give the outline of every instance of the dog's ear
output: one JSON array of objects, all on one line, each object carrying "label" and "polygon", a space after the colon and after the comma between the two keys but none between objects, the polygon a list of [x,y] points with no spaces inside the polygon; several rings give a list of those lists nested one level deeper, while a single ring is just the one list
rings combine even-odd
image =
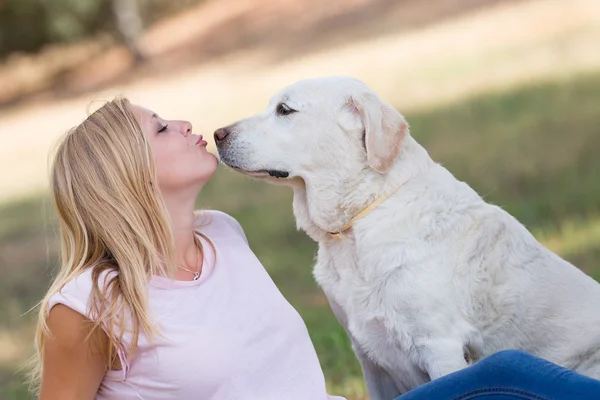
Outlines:
[{"label": "dog's ear", "polygon": [[399,153],[408,131],[408,125],[406,121],[399,112],[389,105],[381,100],[375,93],[368,92],[364,92],[359,94],[351,96],[347,105],[353,111],[359,114],[365,131],[365,147],[370,168],[382,174],[388,172]]}]

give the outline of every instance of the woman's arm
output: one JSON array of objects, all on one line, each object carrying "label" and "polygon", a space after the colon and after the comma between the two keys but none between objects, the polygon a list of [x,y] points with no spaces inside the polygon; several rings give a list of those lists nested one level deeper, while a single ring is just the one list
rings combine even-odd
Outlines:
[{"label": "woman's arm", "polygon": [[62,304],[58,304],[49,312],[48,323],[51,334],[44,340],[43,370],[40,394],[40,400],[49,400],[94,399],[100,384],[107,370],[104,350],[108,343],[108,338],[104,332],[99,329],[86,341],[87,336],[92,323],[82,315]]}]

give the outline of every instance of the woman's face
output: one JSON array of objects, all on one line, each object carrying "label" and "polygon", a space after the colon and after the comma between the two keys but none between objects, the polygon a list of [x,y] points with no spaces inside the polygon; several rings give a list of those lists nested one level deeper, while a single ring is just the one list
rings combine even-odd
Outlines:
[{"label": "woman's face", "polygon": [[132,105],[132,109],[142,128],[152,148],[156,164],[158,184],[162,192],[176,192],[182,189],[189,189],[197,186],[201,187],[213,176],[217,169],[218,163],[216,156],[206,150],[207,143],[200,135],[192,134],[192,126],[190,122],[177,120],[165,120],[152,111],[137,105]]}]

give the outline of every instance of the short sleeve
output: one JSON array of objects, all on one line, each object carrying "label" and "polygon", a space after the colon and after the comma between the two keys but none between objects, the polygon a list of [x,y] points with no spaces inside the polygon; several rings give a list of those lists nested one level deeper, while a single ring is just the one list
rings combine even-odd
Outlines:
[{"label": "short sleeve", "polygon": [[91,292],[92,292],[92,272],[91,268],[82,273],[78,276],[65,284],[61,289],[50,298],[47,309],[49,313],[52,308],[57,304],[63,304],[86,317],[86,318],[90,318],[88,305]]},{"label": "short sleeve", "polygon": [[87,305],[81,302],[79,299],[61,291],[62,292],[55,293],[49,300],[47,309],[49,314],[51,310],[54,306],[58,304],[62,304],[68,307],[89,319]]}]

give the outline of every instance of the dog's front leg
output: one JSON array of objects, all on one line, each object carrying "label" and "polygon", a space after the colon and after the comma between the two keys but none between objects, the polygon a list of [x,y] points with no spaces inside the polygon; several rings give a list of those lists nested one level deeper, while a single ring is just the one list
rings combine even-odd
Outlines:
[{"label": "dog's front leg", "polygon": [[390,400],[394,399],[402,394],[398,389],[394,382],[385,370],[371,362],[366,356],[360,348],[349,331],[347,317],[345,312],[342,308],[331,296],[327,296],[331,308],[334,314],[350,338],[354,352],[360,364],[366,384],[369,395],[371,400]]},{"label": "dog's front leg", "polygon": [[445,375],[452,373],[467,367],[468,365],[465,355],[463,342],[458,339],[445,338],[436,340],[429,340],[424,344],[420,345],[419,357],[421,358],[421,366],[428,374],[431,380],[433,380]]},{"label": "dog's front leg", "polygon": [[403,394],[396,386],[393,380],[385,370],[371,362],[366,356],[362,354],[361,350],[353,343],[353,347],[361,366],[367,389],[371,400],[392,400]]}]

